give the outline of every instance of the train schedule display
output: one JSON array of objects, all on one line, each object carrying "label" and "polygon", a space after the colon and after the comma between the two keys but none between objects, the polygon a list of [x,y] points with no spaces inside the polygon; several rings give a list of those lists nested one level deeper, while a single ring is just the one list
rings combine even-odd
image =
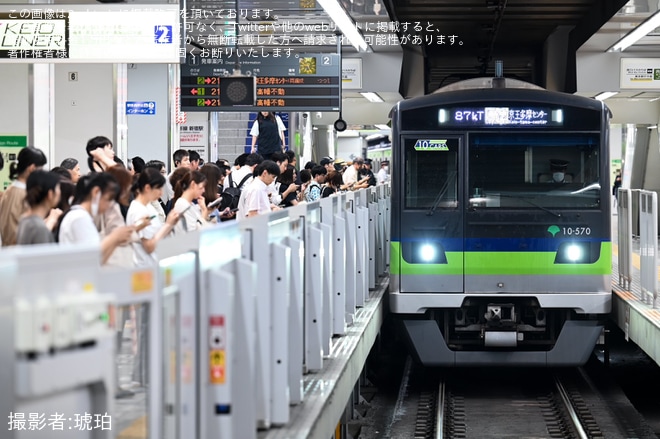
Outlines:
[{"label": "train schedule display", "polygon": [[181,66],[181,111],[244,111],[255,112],[264,110],[281,112],[296,111],[338,111],[340,106],[340,60],[337,54],[294,54],[277,57],[267,56],[239,56],[235,53],[225,58],[212,58],[188,57],[186,63]]}]

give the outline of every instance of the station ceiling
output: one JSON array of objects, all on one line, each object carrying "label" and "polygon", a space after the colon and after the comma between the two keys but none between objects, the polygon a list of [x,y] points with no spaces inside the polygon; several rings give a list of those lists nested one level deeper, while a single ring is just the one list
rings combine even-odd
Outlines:
[{"label": "station ceiling", "polygon": [[401,22],[422,21],[445,35],[456,35],[462,44],[426,44],[421,46],[426,64],[426,91],[431,92],[440,87],[462,79],[478,76],[492,76],[494,72],[494,60],[503,60],[505,75],[543,86],[544,49],[549,37],[563,28],[569,32],[566,50],[568,56],[575,56],[575,51],[617,13],[626,4],[628,0],[569,0],[551,1],[503,0],[386,0],[389,13],[393,20]]}]

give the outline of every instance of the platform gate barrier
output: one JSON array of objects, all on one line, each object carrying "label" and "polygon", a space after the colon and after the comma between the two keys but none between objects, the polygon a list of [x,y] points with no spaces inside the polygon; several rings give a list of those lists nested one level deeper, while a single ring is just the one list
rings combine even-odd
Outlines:
[{"label": "platform gate barrier", "polygon": [[[139,320],[141,327],[133,329],[146,337],[141,343],[149,369],[146,378],[147,401],[144,414],[147,438],[183,439],[188,437],[256,439],[257,430],[289,423],[290,405],[304,402],[303,375],[323,369],[324,357],[332,354],[333,336],[344,334],[356,311],[369,298],[369,287],[375,283],[375,266],[384,271],[386,264],[383,249],[388,238],[384,210],[388,205],[389,188],[371,188],[339,195],[238,222],[223,223],[210,228],[163,240],[157,248],[158,266],[145,269],[104,269],[89,284],[99,285],[99,291],[118,291],[114,299],[121,309],[140,305],[145,312]],[[7,274],[0,298],[0,311],[11,314],[12,277]],[[25,257],[28,264],[40,263],[54,270],[53,257],[38,259],[38,249],[22,249],[38,261]],[[98,263],[90,254],[98,255],[98,250],[66,249],[93,265]],[[12,259],[0,258],[0,269],[11,274],[18,272]],[[108,357],[104,367],[106,381],[111,381],[114,361]],[[97,409],[112,408],[111,393],[95,401],[107,401]],[[0,359],[2,366],[13,366],[14,356],[2,355]],[[5,398],[1,407],[15,410],[15,399]],[[58,276],[74,268],[67,259]],[[96,432],[89,437],[111,439],[111,434]],[[3,341],[7,352],[14,352],[7,339]],[[66,253],[55,245],[48,252]]]},{"label": "platform gate barrier", "polygon": [[618,253],[617,259],[618,263],[618,284],[624,289],[629,291],[631,287],[632,277],[632,201],[632,194],[630,189],[620,189],[618,194],[617,213],[617,231]]},{"label": "platform gate barrier", "polygon": [[657,204],[657,193],[651,191],[641,190],[639,194],[640,198],[639,202],[640,236],[640,268],[641,300],[655,308],[657,303],[658,293],[658,227]]}]

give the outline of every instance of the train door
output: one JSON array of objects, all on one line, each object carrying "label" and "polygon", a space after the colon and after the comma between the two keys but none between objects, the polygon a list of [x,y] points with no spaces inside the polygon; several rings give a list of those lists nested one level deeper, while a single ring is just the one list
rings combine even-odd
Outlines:
[{"label": "train door", "polygon": [[428,134],[423,133],[415,135],[405,135],[401,137],[401,153],[403,194],[400,223],[401,269],[401,292],[429,293],[450,292],[463,292],[463,226],[464,222],[462,164],[464,138],[460,135]]}]

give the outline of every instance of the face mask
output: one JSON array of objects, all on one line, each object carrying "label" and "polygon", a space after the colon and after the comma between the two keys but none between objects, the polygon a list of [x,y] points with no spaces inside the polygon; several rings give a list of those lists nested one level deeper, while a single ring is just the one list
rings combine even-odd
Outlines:
[{"label": "face mask", "polygon": [[91,205],[91,213],[93,217],[97,216],[99,212],[99,208],[101,196],[101,192],[99,191],[95,197],[93,199]]},{"label": "face mask", "polygon": [[564,173],[562,172],[554,172],[553,175],[553,180],[556,182],[563,182],[564,178]]},{"label": "face mask", "polygon": [[389,172],[389,166],[384,166],[384,168],[385,172]]}]

